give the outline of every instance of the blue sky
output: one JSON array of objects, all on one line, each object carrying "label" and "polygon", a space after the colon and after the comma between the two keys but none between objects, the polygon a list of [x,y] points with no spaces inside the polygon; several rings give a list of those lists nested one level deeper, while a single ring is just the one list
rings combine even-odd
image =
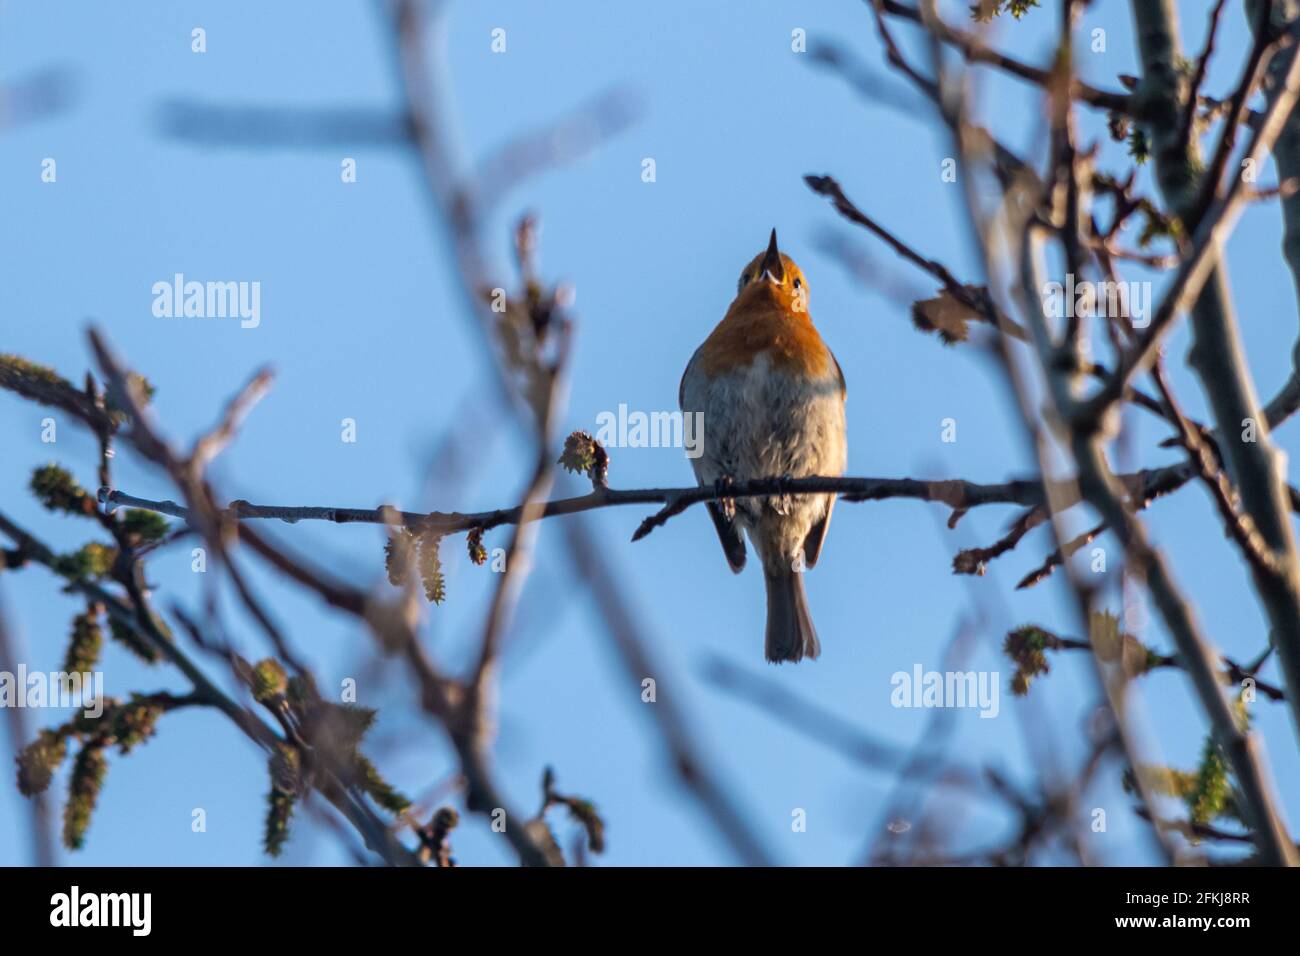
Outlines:
[{"label": "blue sky", "polygon": [[[513,503],[528,478],[518,434],[500,421],[478,340],[461,310],[442,229],[429,221],[420,170],[408,151],[364,142],[307,149],[210,148],[163,135],[166,104],[391,110],[399,103],[387,23],[376,3],[136,3],[128,13],[90,2],[0,6],[0,81],[59,66],[76,82],[69,110],[1,132],[0,345],[80,379],[88,363],[84,329],[93,320],[157,387],[156,409],[170,435],[188,443],[258,366],[273,364],[279,379],[213,472],[222,493],[259,502],[472,510]],[[826,235],[849,239],[927,295],[933,287],[842,221],[801,182],[806,172],[832,173],[863,209],[964,276],[975,277],[956,187],[938,174],[948,147],[929,118],[865,100],[838,77],[790,50],[793,28],[852,50],[891,86],[865,5],[855,2],[568,3],[452,2],[445,54],[460,150],[477,158],[618,85],[637,91],[643,118],[578,162],[544,173],[502,198],[487,233],[504,265],[511,223],[526,209],[541,216],[543,272],[575,285],[579,329],[564,429],[593,428],[601,411],[675,409],[680,370],[730,302],[738,273],[774,227],[809,279],[812,314],[848,379],[849,474],[999,480],[1031,471],[1008,396],[988,362],[915,333],[898,301],[862,285],[821,249]],[[763,584],[755,569],[731,576],[703,511],[691,511],[635,545],[628,542],[645,509],[610,509],[591,517],[610,566],[625,582],[663,668],[657,687],[689,710],[698,739],[776,860],[797,864],[851,863],[878,829],[895,786],[711,685],[703,665],[719,656],[901,746],[921,740],[933,713],[890,706],[890,675],[917,665],[936,670],[960,621],[984,609],[969,667],[1001,674],[1001,714],[953,713],[953,751],[1029,782],[1038,768],[1025,728],[1050,736],[1048,751],[1071,767],[1084,757],[1081,727],[1094,693],[1087,659],[1062,657],[1023,703],[1004,692],[1012,668],[997,648],[1008,626],[1034,620],[1074,635],[1080,630],[1061,575],[1026,593],[1011,588],[1051,547],[1041,528],[978,580],[949,574],[956,550],[996,539],[1014,510],[979,508],[950,532],[940,505],[889,501],[839,505],[821,563],[806,581],[825,652],[818,663],[772,669],[762,664]],[[665,766],[638,685],[623,676],[587,594],[568,572],[558,526],[548,524],[507,651],[497,754],[502,782],[516,805],[534,807],[543,766],[554,765],[561,789],[591,798],[608,819],[608,864],[711,864],[735,859]],[[157,738],[112,766],[86,849],[62,861],[90,864],[258,864],[266,778],[260,753],[216,713],[192,710],[166,716]],[[447,778],[453,766],[439,731],[415,713],[413,686],[346,620],[258,569],[255,586],[328,687],[355,677],[361,703],[381,709],[374,756],[397,785],[418,796]],[[1190,486],[1146,515],[1215,643],[1243,660],[1263,649],[1267,627],[1204,491]],[[1275,207],[1248,209],[1229,247],[1231,279],[1258,390],[1267,397],[1286,379],[1298,322]],[[59,547],[81,544],[90,526],[44,513],[24,490],[31,468],[54,457],[94,486],[92,441],[67,422],[52,447],[39,439],[44,410],[0,394],[4,511]],[[32,668],[57,668],[76,603],[40,568],[0,579],[6,608]],[[154,317],[151,286],[180,272],[194,279],[261,281],[261,326]],[[447,545],[449,601],[431,610],[427,645],[450,668],[464,667],[494,579],[462,558],[459,541]],[[382,534],[374,526],[269,526],[276,540],[364,584],[381,581]],[[1169,763],[1192,765],[1204,727],[1183,677],[1166,670],[1142,681],[1143,709]],[[1104,0],[1085,14],[1085,28],[1106,30],[1106,52],[1078,52],[1084,75],[1107,88],[1136,67],[1126,3]],[[1150,860],[1113,765],[1089,799],[1108,811],[1109,830],[1090,839],[1105,862]],[[1291,824],[1300,825],[1300,762],[1285,710],[1265,701],[1254,710]],[[621,488],[689,484],[692,474],[679,448],[612,449],[611,482]],[[989,124],[1028,152],[1041,110],[1026,86],[982,73]],[[163,600],[195,608],[202,590],[183,549],[159,555],[149,573]],[[110,646],[103,664],[109,693],[183,687],[175,674],[149,670]],[[1004,26],[1006,48],[1045,63],[1055,9]],[[0,786],[0,864],[28,861],[20,796]],[[462,864],[511,863],[507,845],[473,819],[453,839]],[[287,862],[345,863],[333,837],[301,816]],[[963,846],[993,844],[1004,834],[997,816],[967,807],[949,813]],[[1209,89],[1220,94],[1234,78],[1245,27],[1230,10]],[[456,473],[427,472],[435,448],[469,419],[476,441]],[[156,474],[124,454],[116,464],[119,487],[145,497],[174,494]],[[1169,347],[1175,386],[1190,412],[1205,414],[1176,332]],[[1151,421],[1131,416],[1144,464],[1174,461]],[[1208,3],[1180,3],[1186,47],[1199,52]],[[250,658],[267,653],[255,628],[232,608],[233,634]],[[1154,619],[1141,636],[1166,651],[1171,648]],[[358,182],[339,182],[342,158],[357,159]],[[1276,439],[1294,457],[1300,450],[1292,423]],[[340,442],[340,419],[357,420],[357,443]],[[58,182],[40,182],[43,158],[57,159]],[[207,53],[190,52],[193,27],[207,30]],[[206,810],[207,833],[190,832],[192,809]],[[941,421],[956,418],[958,441],[941,442]],[[506,53],[489,50],[494,27],[506,29]],[[791,832],[792,809],[806,810],[807,832]],[[656,182],[641,181],[643,158],[656,160]],[[1087,133],[1104,137],[1103,117],[1087,117]]]}]

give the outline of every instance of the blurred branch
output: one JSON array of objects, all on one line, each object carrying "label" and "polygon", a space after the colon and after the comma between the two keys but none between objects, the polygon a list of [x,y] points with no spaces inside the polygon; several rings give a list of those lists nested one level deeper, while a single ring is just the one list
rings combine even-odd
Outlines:
[{"label": "blurred branch", "polygon": [[41,120],[57,114],[68,108],[76,100],[77,86],[72,71],[61,67],[52,67],[32,72],[0,88],[0,131]]},{"label": "blurred branch", "polygon": [[[134,633],[164,659],[176,666],[192,685],[194,702],[220,710],[251,740],[268,753],[273,753],[282,743],[282,739],[251,711],[239,704],[213,683],[161,628],[155,613],[134,597],[131,604],[123,601],[99,584],[88,579],[67,577],[61,570],[55,552],[0,512],[0,530],[12,540],[26,559],[43,565],[62,578],[69,589],[86,595],[103,606],[114,620]],[[322,793],[352,824],[365,840],[368,847],[394,865],[410,865],[415,859],[388,834],[383,824],[367,806],[352,797],[337,779],[327,776],[317,784]]]},{"label": "blurred branch", "polygon": [[0,354],[0,387],[39,404],[66,411],[97,433],[113,433],[119,424],[92,396],[74,386],[51,369],[12,354]]},{"label": "blurred branch", "polygon": [[[1250,528],[1241,536],[1255,584],[1272,626],[1271,639],[1279,654],[1295,727],[1300,730],[1300,561],[1290,520],[1283,458],[1273,443],[1257,401],[1250,370],[1244,356],[1227,281],[1227,269],[1217,253],[1223,237],[1213,240],[1214,255],[1205,257],[1211,268],[1204,291],[1190,305],[1193,342],[1188,359],[1207,397],[1220,435],[1225,468],[1240,496],[1241,512],[1249,516],[1266,546],[1252,555]],[[1247,95],[1261,77],[1263,62],[1274,48],[1285,49],[1285,64],[1274,73],[1275,88],[1243,161],[1259,165],[1286,127],[1300,92],[1300,19],[1275,34],[1271,28],[1258,28],[1249,63],[1239,88]],[[1194,144],[1178,138],[1167,122],[1152,120],[1157,178],[1169,207],[1182,217],[1196,216],[1206,196],[1217,193],[1218,160],[1199,184],[1191,170],[1198,153]],[[1134,0],[1133,8],[1148,96],[1173,101],[1179,92],[1168,83],[1179,49],[1176,16],[1172,6],[1151,0]],[[1226,197],[1212,205],[1196,233],[1217,217],[1221,219],[1243,191],[1244,175],[1234,175]],[[1293,856],[1291,842],[1279,836],[1274,851]],[[1258,8],[1257,21],[1269,26],[1271,3]],[[1249,438],[1238,430],[1254,426]]]},{"label": "blurred branch", "polygon": [[[950,26],[936,16],[925,17],[918,8],[893,0],[864,0],[879,12],[921,25],[945,44],[954,48],[969,62],[993,66],[1011,75],[1047,90],[1054,79],[1052,71],[1027,64],[987,47],[979,37]],[[1098,89],[1076,78],[1072,80],[1070,90],[1073,97],[1093,107],[1125,113],[1133,113],[1137,105],[1132,95]]]},{"label": "blurred branch", "polygon": [[[1300,111],[1292,108],[1273,147],[1272,154],[1280,178],[1285,181],[1300,180]],[[1300,193],[1282,197],[1281,205],[1283,222],[1282,255],[1292,276],[1298,302],[1300,302]],[[1297,338],[1292,357],[1293,371],[1288,381],[1266,408],[1265,413],[1272,429],[1280,422],[1279,408],[1286,408],[1289,415],[1300,405],[1300,337]],[[1286,94],[1282,75],[1286,67],[1285,58],[1274,58],[1270,63],[1265,92],[1268,102]],[[1290,28],[1300,19],[1300,11],[1289,12],[1286,5],[1270,4],[1274,26]],[[1262,0],[1247,0],[1247,10],[1262,5]],[[1260,24],[1259,18],[1252,18],[1252,23]]]},{"label": "blurred branch", "polygon": [[160,135],[203,148],[240,148],[262,150],[279,148],[302,149],[328,149],[400,146],[410,142],[410,133],[400,113],[367,107],[332,107],[228,105],[189,99],[177,99],[162,103],[156,111],[155,122]]},{"label": "blurred branch", "polygon": [[[1010,283],[1017,306],[1028,319],[1039,364],[1032,372],[1021,368],[1021,357],[1002,336],[994,341],[1020,412],[1027,440],[1044,473],[1057,468],[1040,399],[1033,396],[1027,375],[1046,380],[1055,415],[1050,421],[1058,436],[1067,432],[1081,492],[1113,526],[1125,521],[1120,533],[1133,566],[1146,573],[1153,595],[1188,662],[1216,735],[1239,773],[1258,826],[1259,846],[1276,861],[1286,860],[1289,846],[1257,759],[1254,742],[1237,728],[1214,681],[1209,655],[1183,599],[1166,575],[1161,556],[1146,545],[1141,525],[1130,519],[1121,498],[1133,488],[1116,480],[1105,467],[1099,418],[1086,419],[1075,405],[1074,389],[1086,340],[1086,325],[1076,319],[1067,324],[1065,341],[1058,347],[1049,329],[1041,291],[1044,287],[1037,260],[1039,232],[1048,229],[1060,239],[1068,271],[1078,272],[1093,216],[1081,214],[1080,156],[1074,142],[1070,41],[1079,3],[1065,0],[1053,82],[1045,88],[1047,111],[1051,121],[1052,169],[1046,177],[1024,174],[1009,178],[999,173],[1005,194],[989,213],[975,185],[978,169],[993,157],[987,138],[979,136],[967,119],[969,91],[965,83],[947,81],[939,36],[930,30],[930,59],[938,77],[933,98],[967,174],[961,179],[971,237],[989,277]],[[1137,742],[1126,720],[1127,698],[1124,687],[1094,653],[1094,670],[1127,760],[1137,767]],[[1091,627],[1097,605],[1097,587],[1071,573],[1071,588],[1082,620]],[[1050,499],[1051,526],[1059,547],[1064,548],[1068,537],[1060,512],[1074,500]],[[1167,859],[1178,860],[1179,850],[1169,842],[1166,826],[1153,815],[1155,837]],[[1144,805],[1154,807],[1151,785],[1140,772],[1135,779]],[[923,0],[923,23],[931,26],[938,20],[933,0]],[[1017,250],[1008,264],[1005,249]],[[1059,195],[1063,203],[1046,202]]]},{"label": "blurred branch", "polygon": [[[707,660],[703,669],[704,677],[716,687],[780,720],[810,739],[841,754],[848,759],[872,770],[898,771],[907,765],[911,754],[907,748],[873,736],[818,704],[801,698],[777,682],[760,677],[715,655]],[[968,768],[949,767],[942,776],[956,784],[976,785],[979,779],[978,771]]]},{"label": "blurred branch", "polygon": [[[1182,660],[1178,655],[1160,654],[1139,643],[1131,635],[1121,634],[1122,647],[1106,649],[1103,653],[1114,659],[1128,657],[1141,659],[1125,660],[1126,665],[1139,672],[1168,668],[1185,669]],[[1286,700],[1286,691],[1257,677],[1256,673],[1263,663],[1263,659],[1251,664],[1244,665],[1227,656],[1221,658],[1223,669],[1221,673],[1222,684],[1239,687],[1247,680],[1254,681],[1255,689],[1273,701],[1280,702]],[[1095,642],[1057,635],[1035,625],[1034,630],[1042,634],[1043,649],[1057,651],[1093,651]]]},{"label": "blurred branch", "polygon": [[845,48],[829,41],[821,40],[812,44],[808,50],[811,62],[837,73],[859,94],[870,101],[883,104],[912,119],[919,118],[918,107],[925,102],[906,88],[873,71]]},{"label": "blurred branch", "polygon": [[806,175],[803,180],[814,192],[829,199],[837,212],[846,219],[869,230],[888,245],[900,256],[937,279],[945,291],[995,328],[1001,328],[1018,338],[1027,341],[1027,335],[1019,325],[1007,316],[998,314],[992,301],[984,290],[961,283],[945,265],[921,254],[869,217],[849,200],[836,180],[828,175]]},{"label": "blurred branch", "polygon": [[1285,569],[1261,534],[1249,512],[1239,512],[1236,503],[1238,495],[1208,444],[1184,416],[1173,394],[1163,367],[1163,356],[1158,355],[1152,369],[1152,375],[1168,408],[1180,423],[1181,440],[1199,477],[1209,490],[1229,534],[1237,543],[1243,554],[1258,575],[1276,576],[1285,574]]},{"label": "blurred branch", "polygon": [[[705,756],[694,721],[674,695],[659,695],[650,706],[651,718],[656,722],[668,761],[684,786],[690,791],[746,865],[768,866],[774,862],[721,780],[715,762]],[[646,678],[659,679],[665,671],[657,661],[637,615],[632,608],[607,557],[601,553],[585,524],[577,520],[563,523],[572,564],[586,582],[603,617],[626,678],[639,692]]]},{"label": "blurred branch", "polygon": [[[491,287],[480,237],[482,207],[472,194],[450,187],[460,181],[448,142],[449,134],[426,58],[428,43],[422,5],[414,0],[398,0],[396,5],[397,45],[401,81],[435,219],[446,229],[456,254],[456,270],[466,315],[476,318],[499,397],[515,419],[535,433],[539,416],[522,400],[512,368],[509,336],[485,306],[481,293]],[[677,709],[660,703],[655,710],[661,735],[690,791],[718,824],[721,833],[745,862],[767,862],[767,857],[742,816],[736,811],[712,767],[694,754],[692,725]],[[638,681],[654,672],[647,654],[647,644],[625,610],[627,605],[622,585],[584,550],[585,528],[579,518],[565,523],[569,536],[569,556],[582,578],[589,583],[610,638],[624,664]],[[520,264],[528,282],[530,230],[521,227],[518,241]],[[519,521],[520,508],[497,519],[496,524]],[[601,481],[593,494],[605,493]],[[544,516],[556,505],[548,504]]]},{"label": "blurred branch", "polygon": [[[1225,197],[1215,201],[1198,220],[1188,251],[1184,252],[1180,266],[1148,326],[1137,343],[1124,353],[1109,381],[1088,402],[1080,404],[1076,414],[1095,420],[1100,418],[1121,395],[1136,372],[1149,364],[1160,342],[1176,317],[1190,307],[1194,319],[1203,301],[1202,292],[1208,286],[1217,300],[1224,295],[1219,286],[1219,252],[1232,230],[1248,196],[1244,177],[1236,176]],[[1295,57],[1292,56],[1292,93],[1274,101],[1252,139],[1243,161],[1261,163],[1281,130],[1295,98]],[[1238,428],[1238,418],[1233,420],[1232,428]]]},{"label": "blurred branch", "polygon": [[1187,98],[1187,103],[1182,122],[1182,139],[1190,141],[1194,133],[1196,115],[1200,89],[1205,80],[1211,58],[1214,52],[1223,12],[1227,0],[1216,0],[1210,14],[1203,52],[1197,59],[1195,71],[1190,82]]},{"label": "blurred branch", "polygon": [[1261,853],[1274,864],[1287,863],[1293,851],[1262,764],[1257,737],[1239,727],[1219,684],[1217,673],[1218,654],[1212,650],[1183,595],[1173,579],[1163,555],[1151,545],[1144,527],[1124,502],[1123,490],[1108,468],[1097,431],[1073,408],[1068,372],[1052,360],[1053,346],[1037,291],[1043,285],[1037,272],[1036,229],[1027,229],[1022,252],[1022,302],[1039,346],[1040,360],[1049,371],[1052,398],[1062,421],[1070,423],[1070,447],[1079,471],[1080,489],[1119,537],[1133,566],[1145,575],[1153,597],[1175,641],[1210,723],[1240,782]]},{"label": "blurred branch", "polygon": [[[31,824],[25,828],[30,839],[33,865],[44,867],[56,865],[51,825],[52,817],[49,800],[43,791],[32,795],[28,804],[31,814]],[[4,711],[12,748],[15,758],[34,739],[27,726],[25,707],[5,706]],[[0,593],[0,673],[14,673],[20,660],[14,640],[9,631],[2,593]]]}]

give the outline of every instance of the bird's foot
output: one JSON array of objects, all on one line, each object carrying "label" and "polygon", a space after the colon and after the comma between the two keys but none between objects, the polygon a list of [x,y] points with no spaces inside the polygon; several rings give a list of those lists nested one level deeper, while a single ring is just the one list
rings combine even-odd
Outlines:
[{"label": "bird's foot", "polygon": [[[736,502],[734,497],[720,497],[716,501],[719,510],[728,522],[734,520],[736,512]],[[729,490],[734,483],[730,475],[722,475],[714,483],[715,491],[720,494]]]},{"label": "bird's foot", "polygon": [[[771,506],[778,514],[785,515],[791,512],[794,501],[793,496],[789,494],[781,494],[771,497],[769,500]],[[783,482],[793,480],[794,476],[788,473],[784,473],[778,477]]]}]

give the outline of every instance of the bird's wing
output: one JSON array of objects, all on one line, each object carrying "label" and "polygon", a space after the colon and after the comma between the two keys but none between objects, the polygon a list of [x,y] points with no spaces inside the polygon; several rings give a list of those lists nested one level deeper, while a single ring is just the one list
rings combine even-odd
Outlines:
[{"label": "bird's wing", "polygon": [[728,520],[716,502],[710,501],[705,504],[712,519],[729,566],[734,573],[740,573],[745,565],[747,556],[746,548],[741,530],[734,520]]},{"label": "bird's wing", "polygon": [[[818,561],[829,525],[836,498],[829,495],[827,509],[822,519],[811,527],[804,543],[804,561],[806,569],[814,567]],[[834,365],[839,384],[842,399],[846,397],[847,391],[845,379],[841,368],[832,351],[831,358]]]},{"label": "bird's wing", "polygon": [[704,346],[700,346],[692,355],[684,371],[679,383],[679,408],[685,413],[685,393],[686,381],[697,358],[700,350]]},{"label": "bird's wing", "polygon": [[[740,573],[746,563],[747,553],[742,531],[734,521],[726,516],[716,502],[710,501],[705,504],[713,523],[729,566],[734,573]],[[685,391],[687,379],[700,352],[697,348],[684,372],[679,387],[679,407],[686,413]]]},{"label": "bird's wing", "polygon": [[825,514],[818,522],[811,527],[803,545],[805,567],[810,569],[815,567],[821,552],[829,525],[835,501],[835,496],[828,496],[829,500]]},{"label": "bird's wing", "polygon": [[829,348],[827,350],[830,354],[833,363],[835,367],[842,398],[846,398],[847,392],[846,381],[841,368],[833,353]]}]

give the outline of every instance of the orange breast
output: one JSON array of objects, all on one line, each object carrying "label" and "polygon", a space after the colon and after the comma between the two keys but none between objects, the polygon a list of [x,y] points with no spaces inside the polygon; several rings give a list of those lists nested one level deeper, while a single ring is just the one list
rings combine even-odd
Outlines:
[{"label": "orange breast", "polygon": [[794,311],[792,300],[766,283],[754,283],[743,290],[705,342],[700,355],[702,370],[712,378],[737,367],[750,364],[757,355],[766,353],[773,368],[814,378],[825,378],[834,375],[834,361],[806,311]]}]

